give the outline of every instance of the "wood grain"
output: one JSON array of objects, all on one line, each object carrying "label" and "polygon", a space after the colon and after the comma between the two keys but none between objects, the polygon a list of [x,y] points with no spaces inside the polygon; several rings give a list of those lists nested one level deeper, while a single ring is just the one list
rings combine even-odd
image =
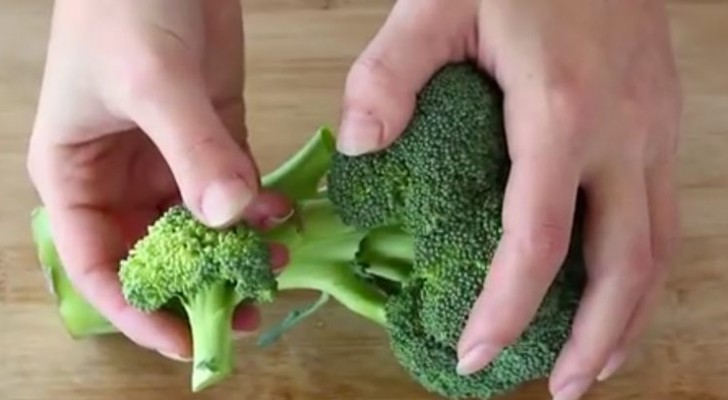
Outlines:
[{"label": "wood grain", "polygon": [[[728,387],[722,383],[728,373],[728,175],[728,103],[728,54],[725,39],[728,29],[728,1],[676,1],[669,3],[675,41],[686,95],[686,110],[680,155],[681,165],[679,177],[684,233],[680,254],[663,302],[644,345],[618,376],[592,390],[589,400],[667,399],[728,399]],[[194,398],[188,392],[188,367],[138,349],[119,336],[74,343],[63,332],[34,257],[28,224],[29,211],[38,201],[25,173],[25,154],[41,78],[52,2],[37,0],[3,0],[0,6],[0,228],[0,400],[80,399],[158,399],[162,395],[181,400]],[[348,66],[382,23],[392,2],[381,0],[246,0],[247,57],[248,61],[247,96],[251,141],[263,171],[271,168],[292,151],[321,123],[336,124],[341,91]],[[237,375],[219,387],[200,395],[196,399],[435,399],[410,382],[391,357],[382,333],[367,323],[333,305],[266,352],[254,352],[250,344],[239,343]],[[544,383],[533,383],[506,398],[526,400],[548,398]],[[288,301],[266,311],[266,320],[279,317],[287,308]]]}]

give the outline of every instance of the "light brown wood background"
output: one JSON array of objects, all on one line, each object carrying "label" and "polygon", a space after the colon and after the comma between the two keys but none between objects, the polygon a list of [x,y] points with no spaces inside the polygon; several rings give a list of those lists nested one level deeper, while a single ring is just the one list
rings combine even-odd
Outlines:
[{"label": "light brown wood background", "polygon": [[[728,399],[728,385],[722,383],[728,376],[728,160],[728,62],[728,1],[670,1],[670,9],[679,64],[687,97],[679,177],[685,235],[669,289],[644,347],[616,377],[596,388],[588,398],[604,400],[651,399]],[[0,400],[76,399],[190,399],[188,367],[136,348],[121,338],[72,342],[62,329],[34,257],[28,225],[29,212],[37,200],[25,174],[24,158],[42,71],[52,2],[36,0],[1,0],[0,5]],[[248,0],[246,17],[248,66],[247,98],[253,147],[264,170],[268,170],[302,142],[321,123],[336,124],[341,89],[348,66],[382,22],[392,2],[381,0]],[[333,305],[266,352],[253,352],[249,344],[238,346],[238,373],[223,385],[199,395],[198,399],[433,399],[408,380],[390,356],[382,332]],[[513,394],[509,399],[548,399],[544,384],[539,382]],[[279,317],[286,306],[268,310],[267,316]]]}]

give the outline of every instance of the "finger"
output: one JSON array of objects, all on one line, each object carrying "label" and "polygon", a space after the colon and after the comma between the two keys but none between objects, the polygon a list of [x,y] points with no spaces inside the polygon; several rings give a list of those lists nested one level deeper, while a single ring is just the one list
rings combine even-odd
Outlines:
[{"label": "finger", "polygon": [[258,308],[251,304],[245,303],[239,305],[234,312],[232,322],[232,328],[237,339],[239,339],[247,337],[254,333],[259,328],[261,321],[261,315]]},{"label": "finger", "polygon": [[347,77],[343,102],[342,119],[337,145],[340,151],[351,156],[382,149],[392,143],[402,132],[412,116],[417,94],[436,71],[447,63],[464,59],[473,41],[476,13],[475,2],[462,2],[403,0],[396,3],[382,28],[353,65]]},{"label": "finger", "polygon": [[259,185],[256,166],[247,152],[230,134],[214,109],[198,71],[182,66],[191,64],[185,60],[177,60],[178,63],[163,63],[166,68],[150,67],[134,74],[140,82],[147,82],[147,88],[133,91],[136,97],[127,101],[127,107],[132,119],[147,133],[165,158],[179,186],[183,201],[198,218],[211,226],[218,227],[226,226],[239,220],[252,200],[258,193]]},{"label": "finger", "polygon": [[248,208],[244,211],[243,216],[247,221],[257,228],[262,229],[268,229],[285,220],[292,215],[293,211],[291,200],[281,194],[272,191],[262,190],[251,202]]},{"label": "finger", "polygon": [[608,379],[620,368],[646,330],[663,292],[672,258],[676,251],[679,234],[679,214],[676,190],[673,180],[672,164],[665,162],[650,171],[647,186],[653,261],[656,275],[654,282],[645,296],[640,303],[637,310],[631,319],[619,343],[598,378],[601,381]]},{"label": "finger", "polygon": [[635,346],[637,341],[643,334],[658,303],[662,290],[662,283],[656,277],[656,281],[652,286],[647,289],[647,292],[639,302],[636,309],[631,317],[623,334],[618,343],[610,354],[607,361],[597,377],[597,381],[604,381],[608,379],[618,371],[628,358]]},{"label": "finger", "polygon": [[474,305],[458,345],[459,364],[458,371],[462,374],[474,373],[487,365],[506,346],[518,338],[535,314],[546,292],[564,260],[570,238],[570,228],[574,212],[578,185],[578,177],[568,159],[549,152],[547,157],[533,154],[514,161],[504,200],[504,233],[493,260],[491,268],[482,291]]},{"label": "finger", "polygon": [[271,267],[274,273],[278,274],[282,271],[289,261],[289,257],[287,248],[283,244],[277,243],[269,243],[269,249],[271,256]]},{"label": "finger", "polygon": [[188,329],[182,320],[162,312],[147,313],[139,311],[128,305],[123,296],[117,274],[119,261],[127,252],[126,241],[116,227],[113,220],[100,211],[85,207],[57,203],[47,205],[51,224],[59,255],[66,269],[70,279],[81,295],[114,325],[121,332],[131,340],[143,347],[155,350],[169,357],[180,359],[189,359],[191,355],[190,338]]},{"label": "finger", "polygon": [[571,334],[556,363],[550,382],[550,389],[556,398],[578,398],[586,392],[603,368],[625,331],[628,322],[654,281],[654,265],[652,261],[649,220],[645,179],[638,166],[621,168],[614,168],[591,182],[585,187],[590,209],[586,219],[585,242],[585,254],[589,280],[576,315]]}]

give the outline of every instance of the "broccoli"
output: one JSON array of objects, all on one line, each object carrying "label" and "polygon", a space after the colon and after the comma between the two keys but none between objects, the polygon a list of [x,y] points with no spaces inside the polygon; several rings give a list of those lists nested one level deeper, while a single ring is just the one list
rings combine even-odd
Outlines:
[{"label": "broccoli", "polygon": [[273,300],[276,281],[269,264],[267,244],[244,224],[221,232],[204,228],[184,207],[175,206],[162,215],[149,230],[148,234],[135,244],[128,257],[120,265],[119,274],[124,296],[129,304],[142,311],[152,311],[163,309],[173,301],[177,301],[183,306],[190,325],[193,342],[193,367],[192,386],[195,391],[201,390],[226,376],[232,369],[232,348],[231,321],[235,307],[243,301],[268,302]]},{"label": "broccoli", "polygon": [[414,240],[414,255],[411,261],[411,272],[398,293],[390,296],[386,306],[388,321],[386,326],[394,355],[416,380],[432,391],[451,398],[475,397],[486,398],[509,391],[524,382],[547,376],[561,347],[565,343],[583,286],[581,249],[577,222],[568,259],[532,322],[517,342],[504,350],[488,368],[469,376],[456,375],[456,343],[487,274],[489,263],[502,233],[501,221],[502,205],[510,164],[507,148],[502,108],[503,96],[496,82],[469,64],[449,65],[437,73],[419,94],[414,116],[400,138],[385,150],[372,154],[353,157],[336,154],[328,176],[329,197],[345,223],[365,230],[398,225]]},{"label": "broccoli", "polygon": [[[488,265],[502,232],[501,217],[503,196],[510,165],[502,113],[502,94],[495,82],[468,63],[447,65],[437,72],[418,95],[415,113],[404,133],[388,149],[354,158],[336,152],[332,133],[324,128],[279,168],[263,178],[263,186],[285,193],[295,204],[293,216],[270,231],[256,231],[242,223],[225,231],[205,228],[180,206],[163,215],[123,262],[119,273],[129,301],[141,308],[165,307],[164,300],[175,294],[189,295],[200,291],[199,282],[213,282],[225,295],[212,298],[203,305],[207,310],[221,309],[227,317],[232,306],[242,301],[269,302],[287,290],[305,289],[323,293],[315,304],[293,311],[286,319],[261,335],[260,345],[269,344],[332,297],[348,309],[382,327],[387,334],[393,357],[424,389],[452,399],[475,397],[485,399],[507,392],[528,381],[548,376],[560,348],[565,343],[584,283],[579,214],[575,215],[574,232],[568,258],[531,324],[516,343],[506,348],[486,369],[466,377],[456,374],[456,342],[488,271]],[[198,319],[190,318],[191,324],[208,321],[192,332],[199,362],[213,356],[225,362],[225,368],[205,373],[211,384],[225,377],[231,370],[229,335],[220,330],[225,319],[210,313]],[[277,277],[267,272],[267,243],[285,244],[289,252],[289,263]],[[61,314],[69,327],[93,311],[83,306],[76,315],[71,309]],[[52,238],[44,236],[41,244],[47,249]],[[63,293],[69,297],[78,296],[70,291]]]}]

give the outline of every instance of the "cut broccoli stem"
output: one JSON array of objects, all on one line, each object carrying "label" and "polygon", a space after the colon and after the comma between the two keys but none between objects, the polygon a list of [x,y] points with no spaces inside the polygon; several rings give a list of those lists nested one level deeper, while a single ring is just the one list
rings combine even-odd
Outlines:
[{"label": "cut broccoli stem", "polygon": [[384,324],[386,320],[384,306],[386,299],[378,289],[358,277],[351,266],[366,232],[344,224],[326,196],[326,190],[322,183],[329,169],[335,150],[335,139],[330,129],[323,127],[291,158],[263,179],[264,186],[285,194],[295,202],[295,211],[290,220],[268,232],[261,233],[266,240],[285,244],[290,254],[287,265],[277,278],[278,290],[313,290],[326,293],[357,314],[377,323]]},{"label": "cut broccoli stem", "polygon": [[194,297],[182,301],[187,314],[193,340],[193,359],[192,388],[193,392],[198,392],[219,382],[226,378],[232,373],[234,366],[232,343],[232,318],[236,306],[241,300],[235,293],[231,285],[222,282],[211,284],[203,288]]},{"label": "cut broccoli stem", "polygon": [[335,152],[335,138],[331,130],[326,127],[321,127],[312,137],[289,158],[277,168],[262,178],[262,186],[276,191],[283,194],[290,199],[299,200],[320,197],[322,185],[322,181],[330,167],[332,157]]},{"label": "cut broccoli stem", "polygon": [[311,199],[298,202],[297,213],[301,226],[287,222],[269,231],[261,233],[267,241],[284,243],[289,250],[289,259],[287,265],[277,278],[279,291],[302,289],[314,290],[326,293],[354,312],[377,323],[384,324],[386,320],[384,309],[385,298],[377,289],[360,278],[351,266],[354,261],[361,242],[367,233],[346,225],[341,221],[331,203],[325,199]]},{"label": "cut broccoli stem", "polygon": [[56,301],[62,324],[72,338],[79,339],[84,337],[114,333],[119,331],[104,317],[76,290],[68,276],[56,250],[46,209],[38,207],[31,212],[31,231],[39,262],[48,284],[49,290]]},{"label": "cut broccoli stem", "polygon": [[399,283],[405,283],[411,275],[414,256],[414,240],[412,236],[404,231],[398,226],[387,226],[373,229],[368,233],[361,243],[357,258],[365,273]]}]

